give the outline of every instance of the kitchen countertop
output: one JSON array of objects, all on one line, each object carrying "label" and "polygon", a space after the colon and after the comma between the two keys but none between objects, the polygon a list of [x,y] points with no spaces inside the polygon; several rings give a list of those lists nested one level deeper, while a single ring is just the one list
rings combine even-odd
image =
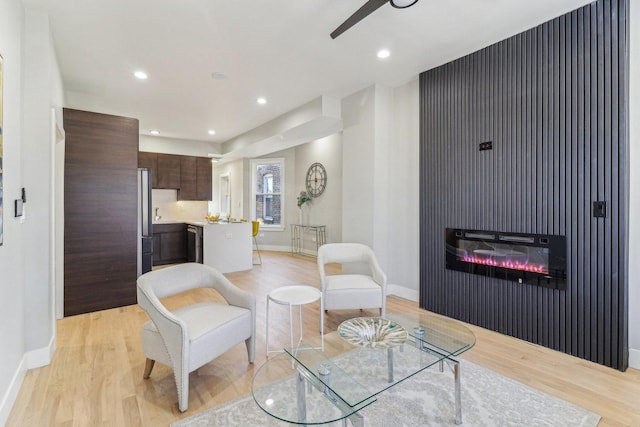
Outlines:
[{"label": "kitchen countertop", "polygon": [[185,221],[177,220],[159,220],[157,221],[153,221],[152,223],[153,225],[172,224],[178,224],[185,223]]},{"label": "kitchen countertop", "polygon": [[198,226],[217,225],[239,224],[244,223],[240,221],[228,223],[227,222],[213,223],[211,224],[206,221],[202,220],[170,220],[168,219],[166,220],[153,221],[153,225],[172,224],[185,224]]},{"label": "kitchen countertop", "polygon": [[223,222],[209,223],[206,221],[183,221],[187,224],[195,225],[200,226],[204,226],[229,225],[246,223],[248,221],[235,221],[228,223],[230,222]]}]

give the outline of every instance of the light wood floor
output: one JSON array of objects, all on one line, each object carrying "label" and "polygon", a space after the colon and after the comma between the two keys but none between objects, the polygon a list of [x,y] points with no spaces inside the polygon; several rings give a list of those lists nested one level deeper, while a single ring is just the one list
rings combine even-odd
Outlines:
[{"label": "light wood floor", "polygon": [[[283,285],[304,283],[318,286],[319,281],[315,260],[281,253],[262,252],[263,265],[254,267],[253,271],[229,274],[230,281],[256,295],[258,308],[256,360],[254,365],[248,365],[245,346],[241,345],[191,374],[189,409],[184,415],[178,411],[175,385],[170,368],[157,363],[149,381],[142,379],[145,359],[140,350],[140,326],[147,320],[146,314],[136,306],[132,306],[65,318],[58,322],[57,350],[50,366],[28,371],[6,426],[162,426],[250,392],[253,373],[265,360],[264,324],[266,295],[270,290]],[[461,357],[547,393],[572,402],[601,415],[601,426],[640,426],[640,371],[630,369],[624,373],[470,325],[477,338],[476,346]],[[285,307],[274,305],[271,312],[272,326],[270,340],[275,345],[285,346],[288,339],[288,312]],[[305,335],[318,334],[319,303],[304,307]],[[174,307],[205,298],[218,298],[213,292],[198,291],[171,298],[166,304]],[[417,304],[391,295],[386,309],[390,312],[419,312]],[[343,320],[363,314],[358,311],[329,312],[325,331],[333,331]],[[377,310],[365,311],[363,315],[377,315]]]}]

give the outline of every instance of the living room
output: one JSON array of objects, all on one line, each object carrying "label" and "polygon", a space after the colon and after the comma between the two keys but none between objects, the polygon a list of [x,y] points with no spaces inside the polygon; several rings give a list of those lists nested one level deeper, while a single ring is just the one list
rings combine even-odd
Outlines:
[{"label": "living room", "polygon": [[[0,380],[5,402],[12,402],[26,370],[47,364],[55,349],[56,333],[54,281],[59,274],[51,247],[61,244],[49,217],[54,213],[53,193],[48,177],[54,175],[58,146],[41,142],[51,140],[51,105],[65,106],[63,79],[58,68],[48,15],[30,2],[14,2],[2,5],[2,45],[4,87],[3,102],[4,218],[3,245],[0,249],[0,269],[2,273],[2,309],[8,344],[2,352],[4,371]],[[341,241],[359,241],[373,246],[391,281],[407,299],[429,304],[429,287],[421,282],[421,268],[428,268],[420,260],[421,236],[420,176],[430,176],[431,171],[419,171],[420,148],[419,81],[415,75],[398,86],[370,85],[340,99],[342,129],[343,165]],[[637,248],[631,237],[637,234],[632,219],[638,207],[634,187],[637,171],[621,162],[622,178],[619,191],[629,200],[621,205],[620,234],[627,237],[614,240],[623,249],[617,263],[621,268],[602,273],[616,276],[616,301],[610,301],[609,308],[620,302],[620,315],[614,323],[609,316],[603,325],[615,335],[616,345],[608,338],[606,347],[628,348],[627,355],[617,353],[609,358],[621,361],[615,369],[623,369],[625,357],[629,366],[638,368],[638,287],[635,281]],[[634,78],[635,51],[631,48],[629,80],[629,117],[633,117],[638,98]],[[19,199],[21,187],[27,189],[26,214],[22,220],[13,218],[13,201]],[[629,120],[627,148],[629,165],[634,165],[636,135],[633,120]],[[637,16],[636,2],[630,0],[627,18],[632,23]],[[475,227],[491,230],[499,228],[486,221]],[[629,24],[631,46],[638,39],[633,26]],[[450,61],[474,52],[480,48],[455,54]],[[494,151],[482,154],[495,155],[500,149],[494,138]],[[605,196],[611,215],[614,210],[613,201]],[[568,12],[588,2],[580,2],[562,12]],[[41,236],[46,236],[51,245],[43,244]],[[444,236],[444,229],[434,231]],[[442,204],[442,199],[429,199]]]}]

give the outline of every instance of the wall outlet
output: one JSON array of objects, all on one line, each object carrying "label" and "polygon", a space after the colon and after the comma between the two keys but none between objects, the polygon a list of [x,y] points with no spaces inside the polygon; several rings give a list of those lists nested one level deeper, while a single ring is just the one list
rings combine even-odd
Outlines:
[{"label": "wall outlet", "polygon": [[594,201],[593,204],[593,216],[597,218],[606,218],[606,201]]}]

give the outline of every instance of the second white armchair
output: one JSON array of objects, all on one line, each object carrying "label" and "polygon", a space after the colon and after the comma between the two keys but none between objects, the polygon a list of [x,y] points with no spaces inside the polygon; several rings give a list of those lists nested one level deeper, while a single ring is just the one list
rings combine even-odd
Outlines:
[{"label": "second white armchair", "polygon": [[[317,261],[319,270],[325,310],[346,309],[356,309],[379,308],[381,317],[386,314],[386,275],[381,269],[372,250],[367,245],[356,243],[329,243],[321,246],[318,251]],[[359,273],[345,273],[334,275],[328,275],[325,265],[331,263],[338,263],[343,265],[343,271],[347,264],[358,264],[366,270]]]}]

